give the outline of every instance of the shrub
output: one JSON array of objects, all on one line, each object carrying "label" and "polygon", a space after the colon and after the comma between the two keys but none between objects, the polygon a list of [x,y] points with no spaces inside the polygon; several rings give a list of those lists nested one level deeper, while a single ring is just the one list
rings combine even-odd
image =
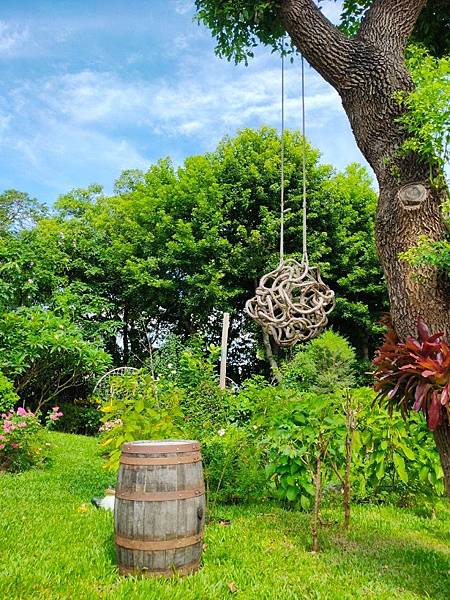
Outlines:
[{"label": "shrub", "polygon": [[318,394],[310,392],[302,395],[301,401],[294,405],[290,413],[275,418],[267,438],[269,457],[266,473],[270,480],[272,489],[280,499],[299,503],[306,511],[310,508],[315,491],[314,480],[318,457],[320,456],[322,471],[321,475],[323,484],[333,482],[336,478],[334,472],[335,468],[342,468],[344,460],[345,419],[341,409],[342,396],[338,394]]},{"label": "shrub", "polygon": [[111,360],[110,356],[95,343],[84,339],[81,329],[67,318],[59,316],[49,310],[38,307],[21,307],[14,311],[6,312],[0,315],[0,367],[5,375],[14,382],[17,393],[30,400],[31,406],[37,410],[58,397],[61,392],[82,385],[90,375],[104,373]]},{"label": "shrub", "polygon": [[202,432],[218,429],[224,424],[233,420],[235,408],[235,395],[228,390],[220,390],[216,369],[218,354],[218,349],[211,345],[206,352],[203,341],[199,336],[190,340],[188,348],[181,352],[177,364],[172,365],[170,378],[178,388],[183,390],[180,405],[183,413],[187,428],[194,437],[202,436]]},{"label": "shrub", "polygon": [[19,396],[15,393],[13,384],[0,370],[0,413],[9,412],[19,400]]},{"label": "shrub", "polygon": [[360,395],[360,408],[358,416],[358,428],[355,434],[353,471],[355,488],[355,494],[362,500],[386,500],[408,505],[412,500],[417,501],[417,497],[438,496],[444,494],[443,473],[433,440],[427,429],[425,420],[420,415],[414,414],[407,422],[398,414],[389,415],[387,410],[374,404],[375,393],[367,388],[354,391],[354,395]]},{"label": "shrub", "polygon": [[[15,472],[21,471],[33,466],[41,466],[48,460],[50,443],[46,442],[45,429],[41,424],[37,415],[26,409],[19,407],[15,413],[12,409],[7,413],[2,414],[0,441],[0,469]],[[48,429],[62,414],[58,407],[54,407],[51,413],[47,416],[46,423]]]},{"label": "shrub", "polygon": [[416,411],[422,411],[426,416],[429,429],[433,432],[442,422],[445,410],[450,411],[450,345],[443,333],[431,334],[423,319],[419,318],[417,325],[418,339],[408,337],[405,343],[401,343],[392,325],[388,330],[383,344],[377,353],[374,363],[376,367],[375,376],[376,380],[375,389],[378,393],[378,399],[386,401],[391,412],[395,407],[399,408],[404,416],[408,414],[411,408]]},{"label": "shrub", "polygon": [[76,399],[72,402],[62,402],[61,407],[65,417],[57,424],[57,430],[62,432],[86,435],[96,435],[101,425],[101,419],[103,414],[98,403],[90,399]]},{"label": "shrub", "polygon": [[353,349],[345,338],[331,330],[327,330],[319,336],[300,348],[294,355],[293,359],[282,367],[284,385],[295,387],[301,390],[321,393],[332,392],[336,390],[352,387],[355,380],[355,353]]},{"label": "shrub", "polygon": [[180,435],[182,422],[181,413],[179,406],[182,393],[173,383],[164,381],[156,382],[151,375],[142,370],[130,375],[114,377],[110,383],[110,397],[101,407],[102,414],[101,445],[107,458],[106,468],[115,471],[118,467],[122,443],[146,439],[159,439],[175,437]]},{"label": "shrub", "polygon": [[233,425],[229,425],[206,437],[202,441],[202,452],[208,499],[211,502],[233,502],[260,499],[268,492],[262,459],[262,449],[256,445],[249,432]]},{"label": "shrub", "polygon": [[[354,498],[361,501],[371,500],[388,501],[404,504],[410,503],[412,498],[440,496],[443,492],[443,473],[430,435],[427,431],[424,420],[417,416],[409,424],[398,415],[390,416],[386,410],[374,404],[375,394],[369,387],[350,391],[356,419],[353,447],[352,476]],[[304,393],[300,402],[293,405],[291,411],[273,419],[267,438],[269,461],[266,471],[275,494],[281,499],[299,503],[307,510],[312,502],[314,469],[320,443],[325,450],[322,465],[322,474],[324,486],[340,488],[340,478],[335,472],[343,473],[345,425],[342,393],[323,395]]]}]

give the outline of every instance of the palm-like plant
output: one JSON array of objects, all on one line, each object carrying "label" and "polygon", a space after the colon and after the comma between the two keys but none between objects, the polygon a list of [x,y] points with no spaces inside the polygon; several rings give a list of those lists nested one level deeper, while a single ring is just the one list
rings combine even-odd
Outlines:
[{"label": "palm-like plant", "polygon": [[392,326],[388,330],[383,344],[377,352],[374,361],[376,366],[375,377],[375,389],[378,393],[377,399],[387,401],[390,411],[395,407],[399,407],[405,417],[411,408],[416,411],[423,411],[426,417],[429,429],[433,431],[441,424],[446,410],[450,413],[450,347],[448,339],[441,333],[431,334],[423,319],[419,317],[417,324],[418,339],[410,337],[404,342],[400,341]]}]

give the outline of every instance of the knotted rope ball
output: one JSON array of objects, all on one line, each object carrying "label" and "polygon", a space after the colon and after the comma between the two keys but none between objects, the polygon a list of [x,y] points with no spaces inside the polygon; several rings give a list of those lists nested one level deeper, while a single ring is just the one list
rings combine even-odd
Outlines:
[{"label": "knotted rope ball", "polygon": [[328,315],[333,309],[335,305],[335,294],[321,279],[319,267],[310,267],[307,261],[300,263],[293,259],[287,259],[281,261],[276,269],[262,277],[254,297],[247,301],[245,310],[262,327],[264,331],[271,335],[278,346],[283,347],[290,347],[299,342],[308,340],[319,334],[324,328],[328,321]]}]

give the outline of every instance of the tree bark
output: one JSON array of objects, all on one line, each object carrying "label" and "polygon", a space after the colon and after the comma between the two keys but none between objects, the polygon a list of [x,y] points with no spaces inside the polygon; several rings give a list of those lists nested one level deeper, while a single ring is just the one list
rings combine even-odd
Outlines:
[{"label": "tree bark", "polygon": [[319,530],[320,516],[321,496],[322,495],[321,488],[322,483],[321,480],[321,454],[322,450],[321,445],[321,440],[319,440],[318,447],[318,454],[316,464],[316,471],[314,477],[315,492],[314,507],[311,524],[312,544],[312,552],[319,552],[318,532]]},{"label": "tree bark", "polygon": [[264,331],[262,333],[263,341],[266,357],[271,369],[272,376],[276,383],[280,384],[282,380],[281,374],[276,360],[274,356],[269,334]]},{"label": "tree bark", "polygon": [[448,495],[450,495],[450,421],[449,412],[446,411],[444,422],[434,433],[434,437],[436,445],[440,452],[440,457],[444,475],[444,482]]},{"label": "tree bark", "polygon": [[[433,268],[424,268],[419,277],[409,265],[400,259],[400,254],[415,245],[422,234],[434,241],[445,239],[446,226],[440,209],[447,190],[433,188],[430,182],[430,166],[415,154],[403,155],[398,152],[406,136],[398,121],[403,111],[395,97],[396,92],[408,92],[413,89],[413,83],[405,65],[404,49],[418,17],[428,0],[374,0],[363,21],[358,36],[348,40],[325,18],[312,0],[283,0],[280,5],[280,17],[293,42],[311,64],[339,93],[359,148],[375,172],[380,188],[376,225],[376,244],[386,278],[394,327],[401,339],[416,334],[417,317],[422,316],[432,331],[450,333],[450,283]],[[450,450],[450,430],[447,418],[434,437],[444,469]],[[450,476],[446,476],[447,491],[450,496]]]}]

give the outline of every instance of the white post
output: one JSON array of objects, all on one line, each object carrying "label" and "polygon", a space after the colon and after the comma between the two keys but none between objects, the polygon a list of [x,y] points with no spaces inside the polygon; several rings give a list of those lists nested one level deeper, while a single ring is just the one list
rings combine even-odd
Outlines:
[{"label": "white post", "polygon": [[221,347],[221,352],[220,375],[220,388],[225,390],[226,384],[227,355],[228,334],[229,324],[229,318],[230,316],[228,312],[225,312],[223,316],[222,340]]}]

